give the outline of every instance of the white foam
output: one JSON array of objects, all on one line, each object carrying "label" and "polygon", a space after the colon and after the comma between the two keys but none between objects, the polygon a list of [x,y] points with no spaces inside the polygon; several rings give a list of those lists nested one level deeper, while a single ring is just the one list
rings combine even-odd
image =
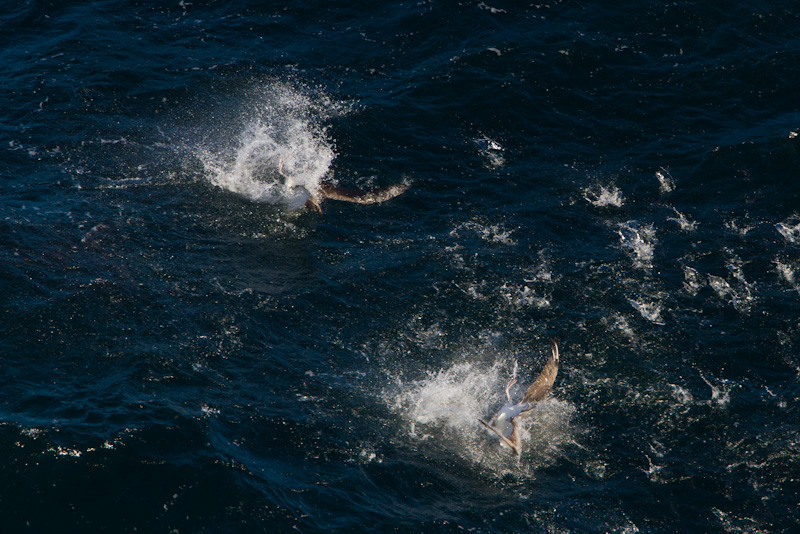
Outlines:
[{"label": "white foam", "polygon": [[489,6],[483,2],[482,2],[478,4],[478,8],[484,10],[488,10],[491,14],[507,13],[507,11],[503,9],[490,6]]},{"label": "white foam", "polygon": [[724,511],[712,506],[711,511],[713,515],[717,520],[726,533],[737,534],[741,533],[756,534],[768,534],[773,531],[756,518],[747,517],[741,513],[729,512]]},{"label": "white foam", "polygon": [[690,404],[694,402],[694,398],[692,393],[683,387],[675,384],[668,384],[672,389],[673,397],[681,404]]},{"label": "white foam", "polygon": [[486,285],[485,281],[477,284],[471,284],[469,287],[465,288],[458,284],[453,284],[463,292],[472,298],[476,300],[484,300],[487,298],[486,295],[480,292],[478,288],[482,288]]}]

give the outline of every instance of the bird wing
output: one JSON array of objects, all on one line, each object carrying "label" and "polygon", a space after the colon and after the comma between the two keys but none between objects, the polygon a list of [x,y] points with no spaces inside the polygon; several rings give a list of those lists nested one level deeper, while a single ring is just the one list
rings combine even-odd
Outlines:
[{"label": "bird wing", "polygon": [[481,419],[478,421],[485,427],[494,433],[519,456],[521,453],[519,436],[517,432],[516,424],[512,420],[513,430],[510,439],[505,436],[495,428]]},{"label": "bird wing", "polygon": [[533,403],[543,400],[551,390],[557,375],[559,367],[559,352],[557,339],[551,340],[551,355],[537,379],[528,388],[524,394],[521,402]]},{"label": "bird wing", "polygon": [[384,188],[366,190],[343,188],[332,184],[326,183],[321,184],[320,189],[320,196],[326,199],[329,199],[364,204],[380,203],[395,197],[407,191],[411,184],[407,182],[403,182]]}]

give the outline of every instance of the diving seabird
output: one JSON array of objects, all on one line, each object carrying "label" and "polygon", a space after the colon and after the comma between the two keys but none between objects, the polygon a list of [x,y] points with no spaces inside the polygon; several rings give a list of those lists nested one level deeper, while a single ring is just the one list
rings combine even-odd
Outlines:
[{"label": "diving seabird", "polygon": [[[381,203],[397,196],[408,190],[411,184],[405,181],[388,187],[366,190],[343,188],[330,183],[321,183],[318,189],[313,191],[301,185],[293,186],[301,189],[303,194],[308,196],[304,206],[322,214],[320,201],[328,199],[364,204]],[[292,179],[283,172],[283,159],[279,163],[278,173],[286,179],[288,184],[292,183]]]},{"label": "diving seabird", "polygon": [[553,339],[551,343],[551,356],[538,377],[528,388],[519,403],[512,403],[510,389],[517,381],[516,376],[510,380],[505,390],[508,401],[494,416],[489,423],[479,419],[480,423],[499,437],[502,443],[511,448],[519,458],[521,454],[521,442],[516,419],[534,408],[536,403],[543,400],[550,391],[558,372],[559,362],[559,352],[557,340]]}]

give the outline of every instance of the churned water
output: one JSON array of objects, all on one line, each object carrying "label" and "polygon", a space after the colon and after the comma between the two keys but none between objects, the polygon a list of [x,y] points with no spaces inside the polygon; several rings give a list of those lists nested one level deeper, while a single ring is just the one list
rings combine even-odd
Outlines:
[{"label": "churned water", "polygon": [[[796,532],[800,526],[800,9],[794,2],[517,2],[269,3],[205,1],[6,2],[0,13],[0,236],[0,516],[3,532]],[[479,424],[505,402],[505,385],[516,374],[516,398],[544,366],[552,336],[561,341],[561,369],[552,394],[523,422],[523,453],[518,460]],[[366,189],[411,182],[410,191],[379,205],[323,201],[321,214],[302,206],[327,183]]]}]

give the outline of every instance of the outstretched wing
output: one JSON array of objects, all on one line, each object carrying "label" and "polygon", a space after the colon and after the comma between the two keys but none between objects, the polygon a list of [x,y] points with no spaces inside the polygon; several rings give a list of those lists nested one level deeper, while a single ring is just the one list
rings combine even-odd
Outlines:
[{"label": "outstretched wing", "polygon": [[331,184],[322,184],[320,187],[320,195],[322,198],[363,204],[370,204],[384,202],[406,192],[410,187],[410,183],[406,182],[402,182],[388,187],[368,190],[364,190],[344,188]]},{"label": "outstretched wing", "polygon": [[533,384],[530,385],[524,394],[521,402],[526,402],[531,403],[543,400],[551,390],[557,375],[559,367],[559,352],[557,339],[551,340],[551,356],[542,371]]}]

